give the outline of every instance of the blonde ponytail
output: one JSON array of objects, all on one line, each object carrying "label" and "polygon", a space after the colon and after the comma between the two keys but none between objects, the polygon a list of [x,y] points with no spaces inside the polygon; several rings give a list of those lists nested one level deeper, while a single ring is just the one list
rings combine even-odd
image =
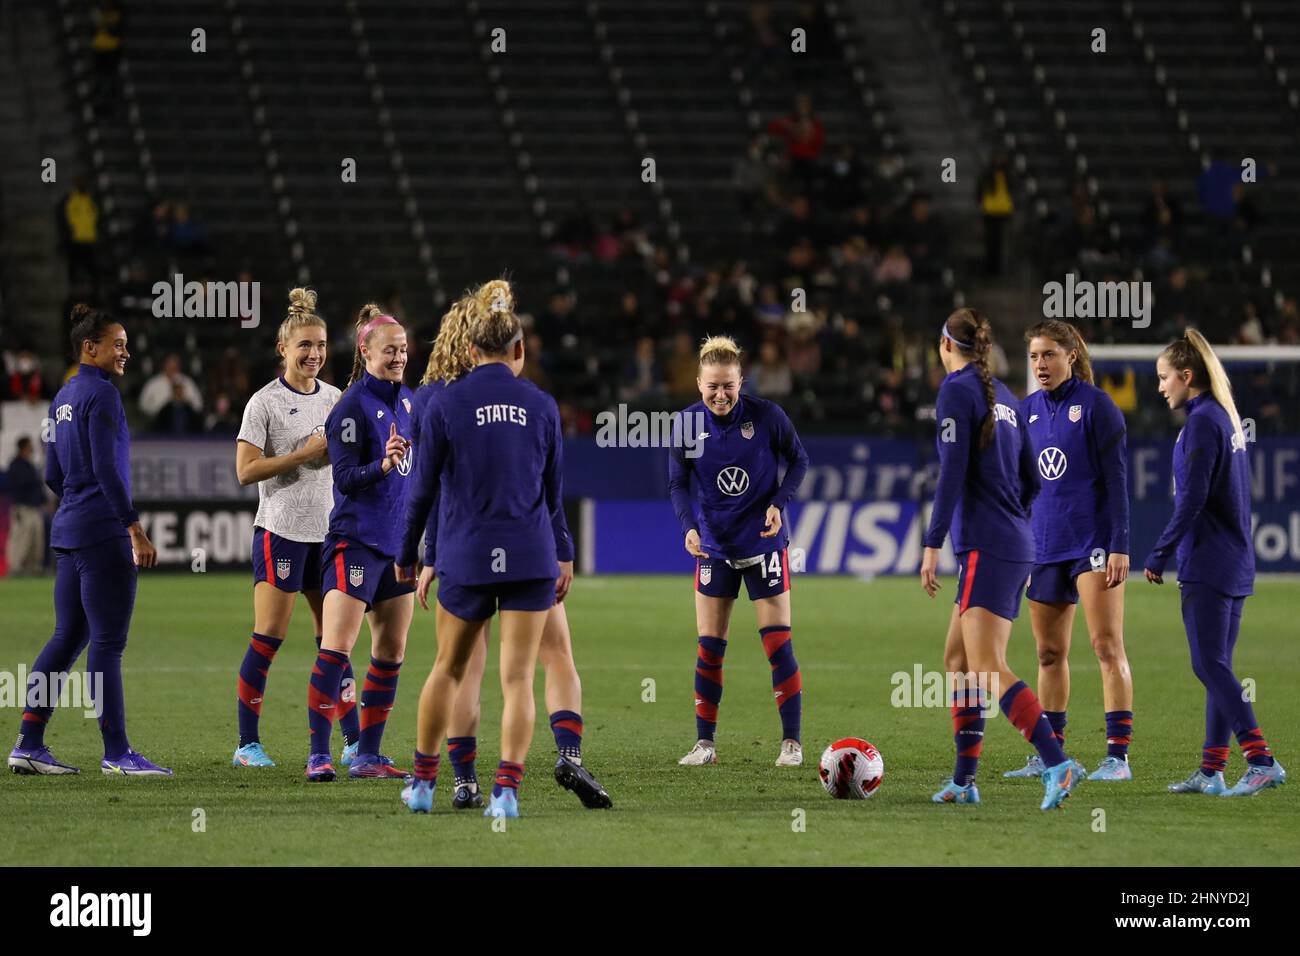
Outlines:
[{"label": "blonde ponytail", "polygon": [[361,351],[361,347],[364,343],[362,336],[362,329],[373,319],[383,314],[382,308],[378,305],[373,303],[368,303],[360,309],[356,325],[356,332],[357,340],[355,346],[353,367],[347,383],[348,387],[360,380],[364,369],[364,361]]},{"label": "blonde ponytail", "polygon": [[1232,394],[1231,383],[1220,361],[1205,337],[1196,329],[1188,329],[1183,339],[1177,340],[1166,348],[1162,354],[1171,367],[1180,371],[1190,369],[1192,373],[1191,386],[1209,391],[1217,402],[1226,410],[1233,425],[1233,447],[1244,447],[1244,433],[1240,417]]},{"label": "blonde ponytail", "polygon": [[726,367],[741,364],[741,350],[733,338],[726,336],[712,336],[705,339],[699,350],[699,363],[701,367],[708,366],[719,366]]},{"label": "blonde ponytail", "polygon": [[522,323],[514,311],[515,300],[511,284],[503,278],[488,282],[469,292],[460,300],[468,314],[468,340],[485,355],[502,356],[508,352],[517,339],[522,338]]},{"label": "blonde ponytail", "polygon": [[473,313],[466,300],[462,298],[451,305],[443,317],[433,344],[424,376],[421,380],[421,385],[440,380],[449,384],[471,369],[472,365],[469,355],[471,323]]}]

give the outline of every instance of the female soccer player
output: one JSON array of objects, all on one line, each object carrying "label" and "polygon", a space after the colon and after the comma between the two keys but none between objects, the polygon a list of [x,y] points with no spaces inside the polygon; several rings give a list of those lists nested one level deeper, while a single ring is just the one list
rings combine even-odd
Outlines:
[{"label": "female soccer player", "polygon": [[[696,558],[695,601],[699,650],[695,678],[697,743],[678,763],[685,765],[717,764],[715,734],[722,689],[722,670],[732,609],[743,579],[755,609],[762,644],[769,660],[783,736],[776,766],[802,765],[800,736],[802,706],[801,675],[791,642],[790,580],[786,550],[788,539],[781,512],[797,491],[807,471],[808,457],[789,418],[777,404],[751,395],[741,397],[741,350],[730,337],[709,337],[700,348],[697,382],[702,399],[681,413],[682,438],[694,437],[696,458],[688,457],[685,439],[669,452],[669,487],[671,499],[685,537],[685,550]],[[780,465],[786,466],[785,478],[777,480]]]},{"label": "female soccer player", "polygon": [[325,429],[333,478],[334,505],[322,551],[322,643],[309,685],[309,722],[312,743],[306,771],[308,781],[333,781],[330,744],[331,728],[339,707],[345,669],[359,633],[363,616],[367,616],[372,638],[371,658],[360,700],[360,735],[349,771],[350,778],[400,778],[405,777],[381,751],[382,736],[394,702],[413,609],[412,586],[395,580],[393,564],[401,534],[396,517],[403,512],[411,463],[411,393],[401,382],[407,359],[406,333],[398,322],[371,303],[361,309],[357,324],[357,347],[349,385],[327,417]]},{"label": "female soccer player", "polygon": [[[254,630],[239,670],[237,692],[240,743],[232,758],[234,766],[275,767],[260,743],[259,722],[269,669],[288,631],[297,592],[303,592],[312,615],[318,649],[322,640],[322,615],[320,551],[331,506],[332,477],[328,464],[324,422],[341,392],[334,386],[317,380],[327,354],[326,324],[316,313],[316,292],[299,288],[290,291],[288,315],[279,328],[277,346],[285,372],[253,395],[247,404],[237,442],[236,472],[241,484],[258,483],[259,505],[253,534]],[[338,718],[346,743],[339,763],[349,765],[358,745],[359,723],[355,707],[355,684],[350,662],[345,666]]]},{"label": "female soccer player", "polygon": [[956,604],[951,617],[944,652],[945,668],[954,678],[952,712],[957,759],[953,777],[931,798],[938,803],[979,804],[975,778],[982,747],[986,690],[1008,688],[1000,694],[1001,710],[1038,752],[1045,765],[1043,810],[1056,807],[1078,783],[1083,768],[1066,756],[1033,692],[1009,669],[1005,650],[1035,554],[1028,509],[1040,488],[1030,440],[1011,391],[991,374],[988,360],[993,345],[990,323],[980,311],[963,308],[951,313],[944,325],[938,349],[947,374],[939,390],[936,406],[940,471],[920,572],[924,589],[932,599],[940,587],[936,565],[950,526],[959,567]]},{"label": "female soccer player", "polygon": [[129,356],[126,332],[120,321],[80,303],[72,309],[72,347],[80,362],[77,373],[59,390],[50,407],[48,422],[54,428],[47,441],[46,483],[61,500],[52,522],[51,545],[55,554],[55,631],[32,666],[18,738],[7,764],[17,774],[77,774],[80,769],[58,762],[43,740],[62,681],[88,644],[88,666],[103,741],[102,772],[107,775],[172,776],[172,770],[157,766],[131,749],[127,736],[121,666],[136,595],[137,569],[155,567],[157,555],[139,520],[131,500],[129,436],[122,401],[110,376],[122,376]]},{"label": "female soccer player", "polygon": [[[1108,753],[1089,780],[1130,780],[1128,751],[1132,730],[1132,678],[1123,643],[1124,584],[1129,572],[1129,508],[1127,490],[1126,429],[1124,417],[1110,397],[1094,385],[1087,347],[1075,325],[1050,319],[1026,331],[1029,359],[1040,388],[1020,404],[1042,484],[1031,518],[1036,553],[1027,593],[1039,664],[1038,694],[1058,741],[1063,744],[1070,687],[1069,652],[1075,606],[1082,601],[1093,648],[1101,669]],[[1003,774],[1008,777],[1041,777],[1043,760],[1034,753],[1024,768]]]},{"label": "female soccer player", "polygon": [[517,793],[533,732],[534,714],[533,681],[538,651],[548,611],[566,595],[573,575],[556,560],[572,561],[571,540],[557,541],[554,516],[562,506],[562,448],[559,415],[555,401],[531,383],[516,378],[524,362],[523,328],[503,297],[494,297],[487,307],[475,301],[470,336],[474,369],[431,401],[422,418],[416,478],[407,504],[404,533],[397,562],[402,580],[414,580],[416,549],[436,499],[442,511],[432,552],[425,559],[438,573],[437,658],[421,695],[414,774],[401,799],[414,812],[429,812],[438,771],[440,749],[467,666],[487,620],[500,609],[501,676],[503,697],[501,760],[485,815],[518,817]]},{"label": "female soccer player", "polygon": [[[558,753],[555,775],[561,785],[575,793],[587,808],[608,808],[613,805],[607,793],[582,762],[582,685],[574,662],[565,605],[557,602],[548,614],[538,656],[546,677],[546,704]],[[420,426],[424,408],[438,393],[473,369],[469,339],[472,317],[499,301],[513,312],[514,304],[513,290],[505,280],[494,280],[456,301],[444,316],[430,354],[427,370],[414,397],[413,441],[420,441]],[[453,768],[455,789],[452,802],[453,809],[483,807],[475,767],[482,681],[486,662],[489,622],[485,621],[469,660],[454,705],[448,731],[448,749]],[[426,551],[416,590],[416,598],[423,610],[429,610],[428,594],[436,573],[431,563],[434,556],[441,501],[432,503],[425,531]],[[556,540],[572,544],[562,507],[555,513]],[[572,560],[561,560],[561,570],[572,574]]]},{"label": "female soccer player", "polygon": [[[1187,408],[1187,420],[1175,444],[1173,463],[1175,486],[1174,513],[1144,564],[1145,578],[1160,585],[1170,556],[1176,557],[1183,616],[1194,672],[1206,689],[1206,730],[1201,767],[1186,780],[1169,785],[1170,792],[1233,796],[1251,795],[1286,782],[1286,771],[1273,756],[1231,665],[1246,597],[1253,593],[1255,563],[1252,532],[1249,461],[1245,437],[1225,370],[1201,333],[1191,330],[1167,347],[1156,361],[1159,390],[1171,409]],[[1230,790],[1223,778],[1233,731],[1247,761],[1247,771]]]}]

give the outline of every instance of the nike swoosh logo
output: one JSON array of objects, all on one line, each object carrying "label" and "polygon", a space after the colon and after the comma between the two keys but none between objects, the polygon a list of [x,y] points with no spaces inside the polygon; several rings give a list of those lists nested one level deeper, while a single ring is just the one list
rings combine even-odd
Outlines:
[{"label": "nike swoosh logo", "polygon": [[1036,413],[1029,418],[1029,422],[1032,423],[1037,420],[1039,416]]}]

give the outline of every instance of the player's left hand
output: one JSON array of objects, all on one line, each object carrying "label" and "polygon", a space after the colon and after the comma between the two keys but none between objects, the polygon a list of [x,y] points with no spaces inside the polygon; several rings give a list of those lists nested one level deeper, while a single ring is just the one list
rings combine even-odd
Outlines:
[{"label": "player's left hand", "polygon": [[776,536],[782,527],[781,510],[772,504],[767,510],[765,516],[765,525],[767,530],[760,533],[760,537],[769,538]]},{"label": "player's left hand", "polygon": [[431,586],[436,577],[436,569],[431,566],[422,566],[416,588],[416,598],[422,609],[426,611],[430,610],[428,597]]},{"label": "player's left hand", "polygon": [[927,547],[923,549],[923,557],[920,571],[923,587],[929,597],[933,598],[941,586],[937,576],[937,566],[940,554],[939,549]]},{"label": "player's left hand", "polygon": [[1108,557],[1106,573],[1106,589],[1113,588],[1123,583],[1129,575],[1130,563],[1129,555],[1125,554],[1111,553]]},{"label": "player's left hand", "polygon": [[1144,569],[1144,573],[1147,581],[1159,585],[1163,585],[1163,575],[1155,573],[1149,569]]},{"label": "player's left hand", "polygon": [[557,603],[563,602],[570,589],[574,575],[574,563],[571,561],[559,561],[560,575],[556,582],[556,597]]}]

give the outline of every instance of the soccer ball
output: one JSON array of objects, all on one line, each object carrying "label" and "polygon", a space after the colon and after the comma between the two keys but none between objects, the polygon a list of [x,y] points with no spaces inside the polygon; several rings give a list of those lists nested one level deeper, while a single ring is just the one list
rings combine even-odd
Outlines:
[{"label": "soccer ball", "polygon": [[819,776],[828,794],[838,799],[867,799],[879,788],[883,777],[884,769],[882,757],[873,745],[864,739],[850,737],[835,741],[821,755]]}]

